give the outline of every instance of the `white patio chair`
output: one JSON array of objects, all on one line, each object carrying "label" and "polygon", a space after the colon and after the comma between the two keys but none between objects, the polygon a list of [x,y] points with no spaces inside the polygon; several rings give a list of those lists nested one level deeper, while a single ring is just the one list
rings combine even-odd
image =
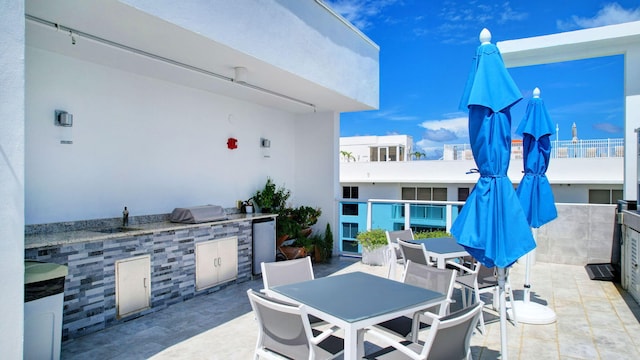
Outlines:
[{"label": "white patio chair", "polygon": [[390,261],[389,264],[387,278],[391,278],[393,273],[395,275],[395,268],[398,262],[402,261],[402,254],[399,247],[397,240],[413,240],[414,236],[413,232],[411,228],[404,230],[390,231],[386,231],[386,236],[388,243],[388,245],[394,256],[389,259],[393,261]]},{"label": "white patio chair", "polygon": [[[436,267],[415,263],[408,259],[402,281],[407,284],[416,286],[439,292],[445,294],[445,299],[437,305],[422,311],[433,313],[443,317],[449,313],[450,304],[454,302],[452,299],[455,282],[456,274],[455,270],[445,269],[438,269]],[[408,338],[411,334],[414,342],[417,340],[417,334],[412,334],[413,326],[413,318],[404,316],[375,325],[378,327],[391,332],[398,336]],[[426,328],[431,322],[431,318],[421,316],[418,330]]]},{"label": "white patio chair", "polygon": [[367,328],[367,334],[376,342],[389,346],[372,354],[365,355],[364,359],[378,359],[382,360],[401,359],[430,360],[471,359],[470,340],[484,304],[481,302],[442,317],[433,314],[427,313],[433,320],[426,339],[423,344],[411,341],[404,341],[400,342],[387,334],[375,328]]},{"label": "white patio chair", "polygon": [[265,290],[275,286],[288,284],[310,280],[314,279],[313,267],[310,257],[307,256],[302,258],[284,261],[272,262],[262,262],[261,265],[263,284]]},{"label": "white patio chair", "polygon": [[[261,262],[262,277],[264,289],[260,291],[264,292],[274,286],[290,284],[315,279],[312,264],[310,256],[291,260],[274,262]],[[315,326],[323,323],[325,321],[312,315],[310,315],[309,321]]]},{"label": "white patio chair", "polygon": [[406,265],[409,260],[415,263],[432,266],[434,265],[431,261],[429,256],[425,248],[422,244],[417,244],[398,239],[398,245],[400,248],[402,256],[405,266],[406,271]]},{"label": "white patio chair", "polygon": [[[465,307],[473,302],[481,302],[480,294],[492,292],[492,307],[495,312],[499,309],[498,296],[499,285],[495,268],[487,268],[477,261],[473,265],[473,269],[452,261],[448,261],[447,264],[451,268],[457,268],[460,272],[456,278],[456,284],[461,285],[462,295],[462,305]],[[510,283],[508,277],[505,282],[505,296],[508,296],[511,305],[513,316],[512,321],[517,322],[514,305],[514,300]],[[483,314],[481,312],[479,323],[481,332],[485,335],[486,331]]]},{"label": "white patio chair", "polygon": [[342,354],[344,350],[344,340],[333,335],[339,328],[333,327],[321,332],[311,328],[308,315],[304,305],[296,305],[276,300],[258,292],[249,289],[247,293],[258,323],[259,331],[254,355],[254,359],[262,358],[281,359],[285,356],[292,359],[333,359]]}]

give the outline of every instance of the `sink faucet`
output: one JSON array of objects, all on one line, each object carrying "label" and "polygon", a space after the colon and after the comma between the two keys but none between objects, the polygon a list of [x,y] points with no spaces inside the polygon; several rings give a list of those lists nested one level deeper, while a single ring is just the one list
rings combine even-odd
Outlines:
[{"label": "sink faucet", "polygon": [[125,227],[129,226],[128,225],[128,220],[129,212],[126,206],[124,207],[123,216],[123,222],[122,226]]}]

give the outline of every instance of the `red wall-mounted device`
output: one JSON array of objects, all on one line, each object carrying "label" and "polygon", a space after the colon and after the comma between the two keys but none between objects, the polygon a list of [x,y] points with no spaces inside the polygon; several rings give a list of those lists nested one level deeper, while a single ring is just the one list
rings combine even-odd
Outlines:
[{"label": "red wall-mounted device", "polygon": [[237,148],[237,142],[238,140],[234,138],[228,138],[227,143],[227,147],[232,150]]}]

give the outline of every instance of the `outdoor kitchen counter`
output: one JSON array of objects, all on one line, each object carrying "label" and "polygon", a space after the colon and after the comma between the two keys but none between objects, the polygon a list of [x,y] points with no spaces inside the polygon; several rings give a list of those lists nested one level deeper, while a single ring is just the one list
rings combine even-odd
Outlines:
[{"label": "outdoor kitchen counter", "polygon": [[228,219],[209,222],[191,224],[177,223],[168,221],[129,225],[129,228],[136,229],[123,232],[108,233],[104,233],[97,230],[86,230],[53,232],[25,235],[25,249],[31,249],[59,245],[67,245],[75,243],[98,241],[103,241],[111,239],[136,236],[144,234],[201,227],[208,225],[218,225],[241,221],[250,221],[258,219],[276,217],[276,214],[262,213],[254,214],[236,214],[228,215]]}]

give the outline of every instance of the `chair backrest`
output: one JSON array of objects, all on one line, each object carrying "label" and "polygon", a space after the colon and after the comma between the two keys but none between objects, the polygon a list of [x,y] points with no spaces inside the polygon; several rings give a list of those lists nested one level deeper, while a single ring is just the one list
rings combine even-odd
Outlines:
[{"label": "chair backrest", "polygon": [[439,315],[443,316],[447,314],[450,302],[452,298],[455,285],[456,273],[454,270],[448,269],[439,269],[433,266],[426,265],[415,263],[409,260],[406,265],[402,281],[407,284],[416,286],[446,294],[446,303],[439,308]]},{"label": "chair backrest", "polygon": [[293,359],[305,359],[310,358],[310,352],[313,351],[310,341],[312,332],[304,306],[284,303],[271,298],[249,289],[247,293],[258,323],[259,328],[258,341],[256,347],[256,352],[275,352]]},{"label": "chair backrest", "polygon": [[435,360],[466,359],[470,350],[470,340],[474,329],[478,321],[483,304],[481,301],[473,305],[440,318],[433,321],[421,354],[423,359]]},{"label": "chair backrest", "polygon": [[403,260],[406,265],[408,261],[420,264],[427,265],[431,265],[431,263],[425,249],[422,244],[416,244],[401,240],[398,240],[398,244],[401,251]]},{"label": "chair backrest", "polygon": [[428,289],[446,294],[448,298],[450,298],[455,284],[456,272],[451,269],[439,269],[433,266],[415,263],[413,261],[409,260],[406,266],[403,279],[404,283]]},{"label": "chair backrest", "polygon": [[407,241],[410,240],[414,240],[414,237],[412,229],[408,228],[410,229],[404,230],[390,231],[386,231],[386,235],[388,243],[389,244],[393,244],[397,243],[398,238],[399,239]]},{"label": "chair backrest", "polygon": [[487,268],[487,267],[478,262],[475,268],[477,271],[477,277],[478,287],[480,290],[484,289],[498,286],[498,281],[495,267],[491,268]]},{"label": "chair backrest", "polygon": [[265,290],[275,286],[288,284],[305,281],[314,279],[313,266],[312,268],[311,258],[307,256],[302,258],[291,260],[275,262],[262,262],[261,265],[263,283]]}]

